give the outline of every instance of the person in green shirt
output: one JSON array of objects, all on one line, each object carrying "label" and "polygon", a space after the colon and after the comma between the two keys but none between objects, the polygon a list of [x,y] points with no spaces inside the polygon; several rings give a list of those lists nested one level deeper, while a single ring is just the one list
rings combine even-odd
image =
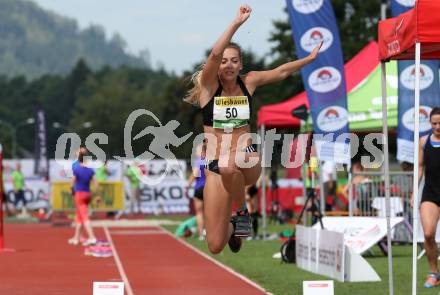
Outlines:
[{"label": "person in green shirt", "polygon": [[131,192],[130,193],[130,205],[131,209],[130,212],[132,213],[136,213],[140,211],[141,211],[140,192],[140,179],[142,176],[142,172],[140,168],[138,167],[136,162],[133,162],[127,169],[125,175],[128,179],[129,179]]},{"label": "person in green shirt", "polygon": [[96,169],[95,173],[95,177],[96,181],[106,181],[109,175],[109,171],[107,165],[107,160],[106,160],[103,165]]},{"label": "person in green shirt", "polygon": [[[105,181],[107,181],[110,174],[110,172],[108,168],[108,160],[106,159],[102,166],[101,166],[95,170],[95,180],[99,183]],[[107,217],[112,217],[116,216],[118,218],[122,215],[122,211],[121,211],[118,216],[118,212],[116,211],[109,211],[106,213]],[[104,201],[106,198],[106,197],[103,192],[103,195],[102,193],[101,197]],[[105,189],[104,192],[106,191]]]},{"label": "person in green shirt", "polygon": [[24,195],[25,183],[24,176],[21,170],[21,165],[22,164],[18,163],[16,165],[16,169],[13,171],[11,175],[15,200],[14,205],[16,209],[21,201],[22,205],[21,216],[26,216],[27,214],[27,210],[26,208],[27,202]]}]

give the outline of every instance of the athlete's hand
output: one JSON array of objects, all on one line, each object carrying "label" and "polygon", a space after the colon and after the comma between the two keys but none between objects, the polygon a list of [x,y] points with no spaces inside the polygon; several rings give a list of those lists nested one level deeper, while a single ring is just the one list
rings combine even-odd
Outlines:
[{"label": "athlete's hand", "polygon": [[323,44],[323,41],[321,41],[312,51],[308,57],[308,60],[309,58],[310,62],[313,62],[316,58],[319,52],[319,51]]},{"label": "athlete's hand", "polygon": [[414,205],[414,203],[413,192],[412,192],[410,197],[410,201],[409,204],[412,209]]},{"label": "athlete's hand", "polygon": [[247,5],[241,5],[238,11],[235,21],[240,25],[244,23],[249,17],[252,11],[251,7]]}]

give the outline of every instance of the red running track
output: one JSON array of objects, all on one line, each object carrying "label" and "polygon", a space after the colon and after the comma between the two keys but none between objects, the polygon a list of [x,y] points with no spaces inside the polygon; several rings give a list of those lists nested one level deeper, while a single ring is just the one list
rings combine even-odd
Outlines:
[{"label": "red running track", "polygon": [[6,247],[16,249],[15,253],[0,253],[0,294],[28,295],[51,294],[92,294],[92,281],[125,281],[127,295],[151,294],[156,295],[165,294],[169,295],[192,294],[232,294],[249,295],[266,294],[262,288],[243,277],[226,268],[206,255],[174,237],[158,227],[126,228],[96,228],[97,237],[112,239],[115,257],[105,258],[88,257],[83,254],[83,247],[67,245],[67,241],[73,233],[73,228],[58,228],[47,225],[15,225],[7,224],[5,228]]}]

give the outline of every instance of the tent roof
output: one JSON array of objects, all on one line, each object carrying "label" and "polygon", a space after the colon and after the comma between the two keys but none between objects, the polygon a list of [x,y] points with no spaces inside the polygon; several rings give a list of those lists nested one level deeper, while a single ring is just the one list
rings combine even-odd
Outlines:
[{"label": "tent roof", "polygon": [[291,111],[296,108],[303,104],[305,104],[309,109],[309,104],[306,93],[305,91],[285,101],[277,104],[268,105],[261,107],[258,113],[258,119],[257,124],[258,126],[265,125],[268,127],[299,127],[301,123],[299,119],[296,118],[291,115]]},{"label": "tent roof", "polygon": [[379,39],[379,56],[380,60],[385,61],[392,59],[415,59],[415,42],[421,42],[421,59],[440,59],[440,18],[438,14],[440,11],[440,1],[436,0],[418,0],[414,8],[394,18],[387,19],[379,22],[379,29],[378,33]]},{"label": "tent roof", "polygon": [[[306,92],[305,91],[281,103],[264,106],[258,111],[258,126],[264,125],[270,128],[277,127],[300,127],[300,120],[291,115],[292,110],[303,104],[309,105]],[[379,62],[377,58],[378,46],[377,42],[371,42],[366,46],[356,55],[344,65],[347,89],[347,93],[352,90],[362,83],[367,76],[378,66]]]}]

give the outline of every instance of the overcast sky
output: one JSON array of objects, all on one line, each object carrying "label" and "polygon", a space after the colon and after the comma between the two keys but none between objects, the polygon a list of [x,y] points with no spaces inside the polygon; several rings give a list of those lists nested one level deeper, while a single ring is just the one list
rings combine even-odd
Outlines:
[{"label": "overcast sky", "polygon": [[251,6],[253,10],[251,17],[240,29],[235,36],[234,41],[238,42],[245,49],[250,49],[258,55],[262,56],[270,51],[271,44],[267,41],[273,28],[272,20],[286,20],[288,15],[284,12],[285,0],[249,0],[245,2],[237,0],[217,1],[201,0],[80,0],[32,0],[44,8],[65,16],[76,19],[81,29],[93,24],[99,24],[105,28],[108,38],[116,31],[128,42],[128,51],[137,55],[141,49],[149,48],[153,67],[155,67],[159,61],[164,64],[165,68],[180,73],[186,69],[191,69],[192,65],[202,60],[205,50],[211,47],[215,41],[235,16],[240,4],[245,3]]}]

